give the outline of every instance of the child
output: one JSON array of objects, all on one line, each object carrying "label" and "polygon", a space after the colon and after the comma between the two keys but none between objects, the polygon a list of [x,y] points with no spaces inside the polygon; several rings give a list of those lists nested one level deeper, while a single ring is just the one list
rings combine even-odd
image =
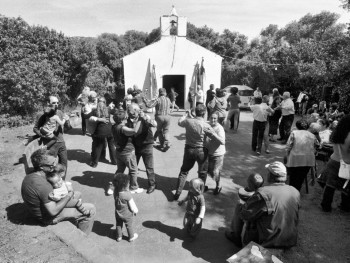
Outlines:
[{"label": "child", "polygon": [[205,211],[205,200],[203,195],[204,187],[204,183],[200,178],[195,178],[190,181],[190,188],[187,197],[177,203],[181,206],[185,201],[189,202],[187,204],[186,211],[183,222],[185,228],[191,237],[195,238],[199,233],[202,227],[202,222],[204,217]]},{"label": "child", "polygon": [[45,109],[44,113],[46,117],[46,121],[42,127],[40,129],[40,133],[43,135],[42,138],[49,139],[49,142],[45,145],[47,149],[50,149],[56,142],[58,138],[54,134],[54,133],[57,129],[57,124],[62,126],[62,130],[67,117],[66,117],[62,120],[60,119],[58,115],[55,114],[55,109],[51,107],[49,107]]},{"label": "child", "polygon": [[114,178],[113,182],[115,189],[114,193],[115,205],[116,228],[117,232],[116,241],[119,242],[122,240],[122,231],[123,223],[125,223],[129,237],[129,242],[132,242],[138,238],[138,234],[134,233],[133,226],[133,217],[138,213],[138,209],[135,203],[129,190],[129,186],[130,180],[129,175],[122,173],[117,173]]},{"label": "child", "polygon": [[244,189],[243,187],[239,189],[238,194],[239,198],[239,202],[240,204],[244,204],[256,191],[259,188],[263,185],[264,181],[264,180],[261,175],[257,173],[252,173],[254,174],[250,174],[247,179],[247,185]]},{"label": "child", "polygon": [[[62,178],[65,174],[65,166],[61,164],[56,164],[58,165],[54,168],[53,172],[48,173],[46,176],[47,181],[54,187],[53,191],[49,193],[49,199],[56,202],[60,201],[63,198],[68,194],[69,189],[73,190],[70,182],[65,182]],[[77,199],[77,198],[78,197],[74,196],[71,200],[76,201],[76,205],[75,206],[77,210],[83,214],[83,215],[88,216],[90,215],[90,211],[85,209],[82,203],[81,199]]]}]

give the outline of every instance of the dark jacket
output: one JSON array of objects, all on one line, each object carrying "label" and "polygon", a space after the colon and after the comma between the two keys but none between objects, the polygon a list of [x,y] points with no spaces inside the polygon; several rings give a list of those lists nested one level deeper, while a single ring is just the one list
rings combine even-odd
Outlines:
[{"label": "dark jacket", "polygon": [[291,186],[281,183],[275,183],[271,185],[262,187],[242,206],[240,214],[242,219],[256,224],[258,233],[258,240],[255,240],[264,247],[288,247],[295,246],[297,242],[297,227],[299,219],[300,195],[298,190]]}]

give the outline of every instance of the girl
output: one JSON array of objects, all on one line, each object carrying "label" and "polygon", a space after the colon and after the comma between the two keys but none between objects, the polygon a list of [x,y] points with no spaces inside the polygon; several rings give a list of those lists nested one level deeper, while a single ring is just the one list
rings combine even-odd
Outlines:
[{"label": "girl", "polygon": [[122,231],[123,223],[125,223],[129,237],[129,242],[132,242],[138,238],[138,234],[134,233],[133,226],[133,217],[138,213],[138,209],[133,199],[129,190],[129,184],[130,182],[129,175],[122,173],[117,173],[114,178],[113,182],[115,189],[114,193],[115,205],[116,228],[117,232],[116,241],[119,242],[122,240]]},{"label": "girl", "polygon": [[204,217],[205,211],[205,200],[203,194],[204,189],[204,185],[203,181],[199,178],[195,178],[190,181],[190,188],[187,197],[177,203],[181,206],[185,201],[188,201],[186,211],[183,222],[185,230],[188,232],[191,237],[195,238],[199,233],[202,227],[202,222]]}]

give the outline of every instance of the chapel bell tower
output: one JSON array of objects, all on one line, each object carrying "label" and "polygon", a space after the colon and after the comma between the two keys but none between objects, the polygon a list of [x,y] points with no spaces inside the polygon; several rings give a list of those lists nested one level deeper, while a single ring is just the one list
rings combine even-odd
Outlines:
[{"label": "chapel bell tower", "polygon": [[175,35],[179,37],[186,37],[187,33],[187,17],[179,16],[176,11],[174,6],[173,5],[170,15],[164,15],[160,17],[160,21],[161,37],[165,37],[170,36],[170,33],[171,29],[175,29],[176,34]]}]

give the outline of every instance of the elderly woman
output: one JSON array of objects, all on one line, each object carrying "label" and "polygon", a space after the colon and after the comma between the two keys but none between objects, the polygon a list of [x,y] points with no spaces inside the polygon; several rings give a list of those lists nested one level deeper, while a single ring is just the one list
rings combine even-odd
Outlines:
[{"label": "elderly woman", "polygon": [[287,151],[287,161],[286,165],[287,169],[287,174],[289,177],[289,184],[295,188],[300,191],[303,183],[310,169],[315,166],[315,151],[319,144],[314,134],[308,131],[308,122],[302,119],[296,122],[297,130],[292,131],[288,140],[286,149]]},{"label": "elderly woman", "polygon": [[210,117],[210,124],[212,129],[209,129],[205,131],[207,135],[206,140],[206,147],[208,150],[208,174],[214,179],[216,183],[216,187],[214,191],[214,196],[220,193],[222,188],[220,185],[220,174],[223,166],[224,156],[226,151],[225,146],[225,132],[223,127],[218,123],[219,113],[217,112],[213,112]]},{"label": "elderly woman", "polygon": [[341,203],[339,207],[341,210],[349,212],[350,210],[350,186],[349,181],[343,178],[350,175],[350,115],[345,115],[339,122],[331,136],[331,141],[333,144],[333,153],[330,158],[325,169],[322,172],[318,180],[321,186],[325,186],[324,190],[323,197],[321,204],[323,211],[327,212],[331,212],[332,208],[333,197],[336,189],[341,191]]}]

